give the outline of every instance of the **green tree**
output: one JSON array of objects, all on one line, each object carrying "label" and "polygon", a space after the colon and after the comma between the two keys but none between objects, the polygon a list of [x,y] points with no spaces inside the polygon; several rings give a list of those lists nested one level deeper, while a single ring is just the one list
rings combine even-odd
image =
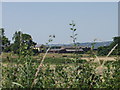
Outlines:
[{"label": "green tree", "polygon": [[0,28],[0,35],[1,33],[0,37],[2,50],[3,52],[7,52],[10,51],[10,47],[9,49],[10,44],[10,40],[5,36],[5,32],[4,28]]},{"label": "green tree", "polygon": [[110,50],[109,46],[103,46],[99,47],[97,51],[98,51],[98,55],[103,55],[101,56],[107,55]]},{"label": "green tree", "polygon": [[14,42],[12,46],[12,50],[13,52],[18,54],[21,55],[26,55],[24,56],[29,55],[33,54],[33,46],[34,48],[36,44],[37,43],[33,42],[31,35],[22,33],[21,31],[16,31],[15,34],[14,33],[12,40],[13,38]]},{"label": "green tree", "polygon": [[117,43],[118,45],[115,50],[114,50],[112,54],[116,55],[120,55],[120,36],[116,37],[113,38],[113,43],[111,43],[111,45],[109,47],[110,49],[116,45]]},{"label": "green tree", "polygon": [[113,55],[120,55],[120,37],[115,37],[114,36],[113,41],[109,46],[103,46],[98,48],[98,55],[107,55],[113,47],[117,44],[119,45],[115,48],[115,50],[110,54]]},{"label": "green tree", "polygon": [[11,47],[12,51],[15,53],[19,54],[20,52],[21,44],[20,46],[21,41],[20,43],[20,38],[22,34],[22,32],[20,31],[16,32],[18,31],[16,31],[13,36],[12,39],[13,41],[14,39],[14,42]]}]

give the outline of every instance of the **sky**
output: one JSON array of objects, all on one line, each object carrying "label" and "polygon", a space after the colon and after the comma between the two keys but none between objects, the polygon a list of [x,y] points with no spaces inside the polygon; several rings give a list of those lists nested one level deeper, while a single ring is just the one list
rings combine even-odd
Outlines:
[{"label": "sky", "polygon": [[0,1],[0,27],[2,27],[2,3]]},{"label": "sky", "polygon": [[3,2],[2,5],[2,26],[5,30],[5,34],[11,41],[12,37],[15,32],[16,31],[20,30],[24,33],[30,34],[32,36],[33,40],[39,44],[45,44],[49,38],[49,35],[55,34],[56,36],[52,43],[58,44],[62,44],[71,43],[72,41],[70,37],[72,33],[69,23],[73,20],[75,21],[77,31],[75,32],[78,34],[77,38],[77,42],[91,42],[95,39],[97,38],[99,42],[100,41],[111,41],[113,37],[118,35],[118,9],[117,2]]}]

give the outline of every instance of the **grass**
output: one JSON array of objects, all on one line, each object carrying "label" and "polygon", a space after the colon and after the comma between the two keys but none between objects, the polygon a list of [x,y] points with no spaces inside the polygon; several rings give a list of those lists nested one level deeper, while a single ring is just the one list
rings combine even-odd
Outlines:
[{"label": "grass", "polygon": [[[62,58],[55,57],[51,58],[53,57],[46,57],[46,58],[43,63],[46,64],[56,64],[54,65],[61,64],[73,64],[74,62],[74,58],[68,58],[60,57]],[[10,64],[8,63],[16,64],[18,62],[18,58],[8,58],[10,59],[6,58],[2,58],[2,63],[5,64]],[[37,57],[36,58],[32,58],[32,61],[30,62],[35,63],[40,63],[41,61],[41,59]],[[86,62],[86,60],[80,59],[79,60],[78,58],[77,63],[81,63]],[[24,59],[23,57],[20,62],[22,64],[23,64],[25,60]]]},{"label": "grass", "polygon": [[[50,54],[46,57],[43,63],[44,64],[40,71],[39,72],[37,77],[36,78],[36,84],[32,87],[37,88],[94,88],[115,88],[115,87],[119,88],[120,84],[119,81],[120,81],[119,77],[120,73],[119,74],[120,68],[120,62],[119,58],[117,61],[106,61],[104,65],[107,69],[101,77],[99,74],[96,74],[95,70],[98,66],[99,64],[95,62],[90,61],[82,60],[80,56],[78,57],[80,58],[74,58],[74,56],[67,55],[67,57],[63,57],[62,58],[63,54],[52,54],[54,55]],[[3,70],[2,77],[2,87],[5,88],[30,88],[33,82],[35,73],[36,73],[37,69],[42,58],[40,55],[33,57],[34,56],[29,56],[24,58],[12,57],[9,56],[9,61],[6,54],[6,58],[4,55],[3,62],[2,72]],[[111,73],[112,71],[112,75]]]}]

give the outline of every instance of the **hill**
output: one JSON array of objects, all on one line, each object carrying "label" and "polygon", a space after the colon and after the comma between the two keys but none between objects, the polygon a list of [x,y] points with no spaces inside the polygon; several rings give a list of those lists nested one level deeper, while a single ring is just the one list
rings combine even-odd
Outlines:
[{"label": "hill", "polygon": [[[101,46],[108,46],[113,42],[111,41],[107,41],[103,42],[95,42],[94,49],[96,49]],[[88,42],[84,43],[77,43],[78,46],[82,46],[91,47],[93,42]],[[51,46],[73,46],[73,44],[48,44]]]}]

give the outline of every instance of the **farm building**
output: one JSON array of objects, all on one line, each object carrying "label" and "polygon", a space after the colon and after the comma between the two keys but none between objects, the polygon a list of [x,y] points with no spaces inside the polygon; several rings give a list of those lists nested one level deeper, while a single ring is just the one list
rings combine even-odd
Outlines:
[{"label": "farm building", "polygon": [[38,50],[38,52],[44,52],[46,48],[46,46],[42,44],[39,44],[35,46],[34,49]]},{"label": "farm building", "polygon": [[[49,49],[48,53],[83,53],[88,51],[92,48],[80,46],[74,47],[76,46],[52,46],[50,50]],[[48,48],[47,46],[41,45],[39,46],[38,44],[35,48],[36,50],[37,48],[39,52],[42,52]]]},{"label": "farm building", "polygon": [[76,46],[78,47],[72,46],[64,46],[60,48],[64,48],[65,49],[65,53],[83,53],[89,50],[90,50],[90,48],[81,46]]}]

